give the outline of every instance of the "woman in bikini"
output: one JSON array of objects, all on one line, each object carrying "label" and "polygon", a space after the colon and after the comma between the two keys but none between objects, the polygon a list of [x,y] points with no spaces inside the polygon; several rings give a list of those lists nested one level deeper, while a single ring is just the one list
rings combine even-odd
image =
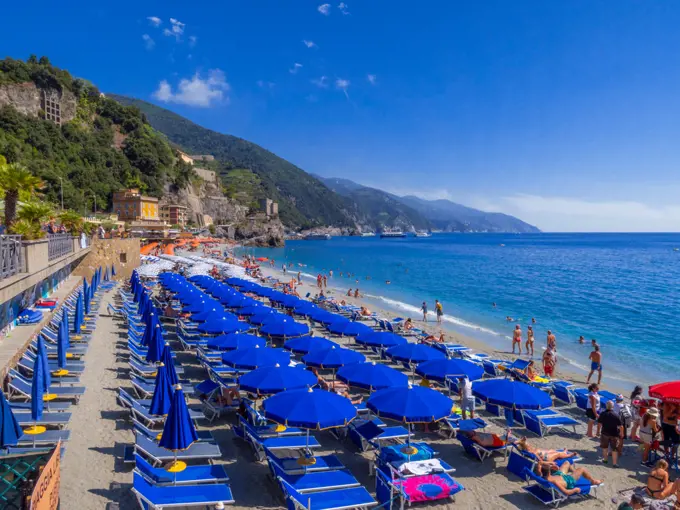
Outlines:
[{"label": "woman in bikini", "polygon": [[667,460],[661,459],[656,464],[649,474],[647,481],[646,491],[649,496],[655,499],[664,499],[668,497],[676,491],[677,487],[669,482],[668,465]]},{"label": "woman in bikini", "polygon": [[594,478],[590,474],[586,468],[574,468],[570,462],[566,461],[560,466],[550,462],[539,462],[536,467],[537,473],[559,488],[561,492],[568,496],[582,492],[580,488],[576,487],[578,480],[582,477],[589,481],[593,485],[599,485],[603,482]]},{"label": "woman in bikini", "polygon": [[516,444],[520,449],[536,456],[540,460],[546,462],[553,462],[557,460],[571,458],[577,455],[575,452],[570,452],[567,450],[560,451],[552,449],[541,449],[531,446],[527,441],[527,437],[522,437]]}]

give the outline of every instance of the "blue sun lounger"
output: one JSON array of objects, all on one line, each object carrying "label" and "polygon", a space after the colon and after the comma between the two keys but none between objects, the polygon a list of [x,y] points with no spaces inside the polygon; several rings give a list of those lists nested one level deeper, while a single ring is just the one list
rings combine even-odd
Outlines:
[{"label": "blue sun lounger", "polygon": [[[34,366],[35,359],[32,353],[26,352],[19,363],[19,366],[32,373]],[[67,362],[64,368],[68,370],[73,375],[81,375],[85,367],[83,362],[66,361]],[[57,362],[48,360],[48,368],[51,372],[59,370]]]},{"label": "blue sun lounger", "polygon": [[289,450],[306,452],[311,449],[320,448],[321,446],[317,439],[313,435],[308,438],[302,435],[271,437],[263,437],[248,423],[244,420],[241,420],[242,427],[234,427],[233,429],[235,436],[250,444],[258,461],[265,461],[266,454],[266,450],[272,451],[285,450]]},{"label": "blue sun lounger", "polygon": [[16,412],[14,415],[19,425],[26,427],[36,424],[37,425],[56,427],[61,428],[65,427],[70,421],[72,414],[65,412],[44,412],[40,420],[36,422],[32,419],[30,413],[22,412]]},{"label": "blue sun lounger", "polygon": [[173,474],[169,473],[165,468],[154,467],[139,455],[135,455],[135,459],[136,467],[135,472],[137,472],[154,485],[175,485],[198,484],[204,484],[227,483],[229,479],[223,464],[211,464],[192,466],[187,466],[183,471]]},{"label": "blue sun lounger", "polygon": [[23,447],[27,447],[33,445],[38,445],[42,446],[47,445],[55,445],[60,441],[65,442],[70,439],[70,430],[46,430],[44,433],[32,435],[24,434],[18,439],[18,446]]},{"label": "blue sun lounger", "polygon": [[460,442],[466,452],[467,453],[474,458],[482,462],[486,459],[497,453],[507,455],[510,447],[512,446],[507,444],[499,447],[486,447],[478,444],[462,434],[457,434],[456,437]]},{"label": "blue sun lounger", "polygon": [[[62,377],[52,376],[52,385],[60,387],[67,386],[71,386],[75,385],[80,384],[80,378],[73,376],[66,376]],[[18,379],[23,381],[27,384],[32,384],[29,378],[25,377],[23,374],[11,368],[8,372],[9,377],[14,379]]]},{"label": "blue sun lounger", "polygon": [[176,454],[178,460],[207,460],[220,458],[222,454],[218,445],[213,443],[203,442],[195,442],[187,449],[182,451],[174,452],[161,447],[154,441],[137,431],[135,439],[134,451],[141,454],[152,461],[156,465],[169,461],[174,459]]},{"label": "blue sun lounger", "polygon": [[293,505],[293,508],[303,510],[344,510],[369,508],[378,504],[364,487],[358,487],[302,494],[284,480],[279,478],[279,482],[289,503]]},{"label": "blue sun lounger", "polygon": [[575,384],[564,381],[555,381],[552,388],[553,396],[558,400],[566,404],[573,404],[575,399],[571,391],[571,389],[575,387]]},{"label": "blue sun lounger", "polygon": [[409,431],[401,426],[394,426],[390,427],[382,426],[374,420],[356,419],[348,425],[347,430],[348,437],[354,442],[361,451],[366,451],[370,449],[378,449],[382,446],[391,443],[401,443],[409,437]]},{"label": "blue sun lounger", "polygon": [[[77,402],[84,393],[86,388],[82,387],[71,387],[67,386],[61,387],[52,385],[50,388],[50,394],[56,395],[55,400],[73,400]],[[18,396],[27,400],[31,400],[31,385],[19,379],[15,378],[8,381],[8,388],[11,396]],[[44,405],[47,407],[48,403]]]},{"label": "blue sun lounger", "polygon": [[138,473],[134,473],[132,490],[136,497],[140,507],[144,510],[161,510],[165,508],[200,506],[204,507],[215,507],[218,503],[227,504],[234,503],[232,492],[228,485],[222,484],[182,485],[173,486],[165,485],[159,486],[150,484],[147,480]]},{"label": "blue sun lounger", "polygon": [[[130,379],[133,388],[139,397],[146,398],[151,398],[155,389],[155,381],[152,383],[148,382],[143,378],[132,373]],[[185,395],[190,396],[194,393],[194,388],[191,386],[189,381],[180,381]]]},{"label": "blue sun lounger", "polygon": [[279,466],[288,474],[293,474],[319,472],[345,469],[345,466],[336,455],[314,456],[308,458],[314,459],[312,464],[308,465],[300,463],[301,457],[278,457],[265,448],[265,452],[267,459],[274,459]]},{"label": "blue sun lounger", "polygon": [[[153,440],[158,440],[160,434],[162,434],[162,429],[152,429],[143,424],[137,420],[133,416],[133,425],[135,433],[138,432]],[[207,430],[197,430],[198,441],[209,442],[216,442],[216,441],[211,431]]]},{"label": "blue sun lounger", "polygon": [[[72,404],[69,402],[45,402],[45,411],[50,412],[66,412],[70,410]],[[31,403],[26,401],[22,402],[12,401],[9,403],[12,410],[15,415],[19,413],[31,413]]]},{"label": "blue sun lounger", "polygon": [[275,480],[281,480],[287,483],[300,493],[307,493],[350,488],[362,486],[348,469],[317,472],[306,472],[294,474],[287,473],[282,467],[278,465],[274,459],[268,458],[270,470]]},{"label": "blue sun lounger", "polygon": [[562,503],[570,499],[586,499],[591,497],[595,497],[597,490],[602,485],[593,485],[584,478],[579,479],[576,483],[575,487],[580,489],[580,493],[575,494],[570,496],[565,494],[554,484],[532,471],[525,469],[524,472],[528,485],[522,489],[527,492],[544,504],[552,506],[556,508]]},{"label": "blue sun lounger", "polygon": [[[133,418],[136,418],[148,426],[159,425],[163,424],[165,420],[165,416],[150,415],[149,408],[151,400],[136,400],[121,388],[119,391],[118,399],[120,404],[129,409]],[[204,418],[204,414],[199,411],[190,408],[188,409],[190,418],[196,420]]]},{"label": "blue sun lounger", "polygon": [[[529,471],[534,471],[539,459],[533,454],[525,450],[522,450],[517,447],[513,447],[508,459],[507,470],[513,474],[526,481],[526,476],[525,469]],[[569,458],[556,460],[555,463],[559,466],[566,461],[568,461],[573,464],[583,461],[583,458],[577,455]]]},{"label": "blue sun lounger", "polygon": [[441,421],[441,423],[448,432],[449,439],[453,437],[460,431],[465,431],[482,430],[487,427],[487,423],[481,418],[472,418],[463,420],[461,415],[453,414]]},{"label": "blue sun lounger", "polygon": [[[129,365],[133,372],[137,373],[143,377],[155,377],[157,371],[157,367],[153,365],[142,363],[134,359],[130,359]],[[185,370],[180,366],[175,365],[175,370],[178,376],[182,376]]]},{"label": "blue sun lounger", "polygon": [[538,411],[526,410],[522,412],[524,424],[527,429],[538,436],[543,437],[549,433],[554,429],[559,429],[568,431],[570,427],[575,435],[576,431],[576,426],[582,424],[575,419],[553,410],[547,409]]}]

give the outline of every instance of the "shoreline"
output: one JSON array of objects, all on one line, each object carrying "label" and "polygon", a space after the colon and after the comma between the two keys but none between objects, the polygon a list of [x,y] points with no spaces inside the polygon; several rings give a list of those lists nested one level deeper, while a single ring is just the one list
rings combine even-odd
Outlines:
[{"label": "shoreline", "polygon": [[[433,312],[429,311],[428,316],[432,315],[432,321],[424,322],[419,314],[417,317],[411,317],[415,326],[437,336],[443,332],[447,337],[449,341],[462,344],[478,352],[486,353],[492,356],[512,360],[521,356],[493,345],[481,339],[464,333],[457,329],[450,323],[437,324]],[[382,318],[392,319],[401,316],[406,318],[405,314],[379,303],[380,298],[365,296],[360,298],[348,297],[338,288],[333,286],[332,278],[324,291],[326,295],[356,306],[364,306]],[[560,353],[558,348],[558,362],[553,378],[564,380],[580,385],[586,386],[585,380],[588,372],[582,371],[568,362],[560,361]],[[605,372],[601,388],[628,396],[637,382],[617,378],[609,376]],[[297,271],[287,272],[285,276],[280,268],[272,267],[261,264],[260,269],[263,275],[273,277],[283,281],[288,281],[293,275],[297,276]],[[303,299],[309,299],[304,297],[308,292],[313,295],[319,292],[315,282],[303,274],[302,279],[302,284],[298,285],[298,292]],[[542,373],[542,355],[544,347],[538,339],[534,341],[535,354],[532,358]],[[499,336],[499,340],[506,340],[509,346],[511,341]],[[595,374],[590,382],[596,382]],[[525,341],[523,336],[522,347]]]}]

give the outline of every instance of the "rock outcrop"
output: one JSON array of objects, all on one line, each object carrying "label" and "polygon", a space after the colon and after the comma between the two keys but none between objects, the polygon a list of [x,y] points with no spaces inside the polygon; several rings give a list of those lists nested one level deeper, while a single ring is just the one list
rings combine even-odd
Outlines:
[{"label": "rock outcrop", "polygon": [[38,88],[35,83],[31,82],[24,83],[8,84],[0,86],[0,107],[7,105],[13,106],[16,110],[25,115],[36,117],[45,117],[45,112],[44,95],[52,102],[59,105],[60,115],[60,123],[65,123],[70,121],[75,117],[77,108],[77,102],[75,96],[69,90],[45,89]]}]

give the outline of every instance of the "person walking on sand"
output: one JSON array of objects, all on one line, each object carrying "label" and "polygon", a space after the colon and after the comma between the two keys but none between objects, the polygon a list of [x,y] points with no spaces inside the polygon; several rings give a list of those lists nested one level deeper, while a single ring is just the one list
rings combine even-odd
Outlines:
[{"label": "person walking on sand", "polygon": [[547,346],[548,348],[552,348],[553,351],[557,351],[557,346],[556,339],[555,335],[550,331],[552,330],[548,330],[547,333]]},{"label": "person walking on sand", "polygon": [[512,350],[512,354],[515,354],[515,346],[519,347],[519,355],[521,355],[522,354],[521,349],[521,345],[522,333],[520,325],[516,325],[514,330],[513,333]]},{"label": "person walking on sand", "polygon": [[554,352],[551,348],[547,348],[544,352],[542,360],[543,361],[544,375],[547,377],[552,377],[554,372],[555,364],[555,357]]},{"label": "person walking on sand", "polygon": [[301,284],[302,283],[301,278],[301,272],[298,272],[297,277],[298,284]]},{"label": "person walking on sand", "polygon": [[596,370],[598,373],[598,386],[601,382],[602,376],[602,363],[601,365],[602,358],[602,354],[600,351],[599,345],[596,344],[593,349],[589,356],[589,360],[591,361],[591,369],[587,378],[587,384],[590,384],[590,379]]},{"label": "person walking on sand", "polygon": [[421,310],[423,314],[423,321],[426,322],[427,322],[427,313],[428,311],[427,304],[424,300],[421,307]]},{"label": "person walking on sand", "polygon": [[531,357],[535,356],[534,355],[534,333],[533,329],[531,325],[529,325],[527,329],[527,337],[526,346],[525,344],[527,354],[530,354]]},{"label": "person walking on sand", "polygon": [[612,466],[617,467],[619,451],[618,443],[623,439],[623,427],[620,417],[613,411],[614,403],[612,400],[606,402],[606,410],[597,416],[597,423],[601,426],[600,445],[602,452],[602,462],[607,465],[610,451],[612,458]]},{"label": "person walking on sand", "polygon": [[440,324],[442,323],[443,311],[443,307],[441,303],[437,300],[435,300],[435,308],[437,320],[437,323]]},{"label": "person walking on sand", "polygon": [[285,276],[287,272],[287,267],[285,263],[282,266],[282,271]]}]

